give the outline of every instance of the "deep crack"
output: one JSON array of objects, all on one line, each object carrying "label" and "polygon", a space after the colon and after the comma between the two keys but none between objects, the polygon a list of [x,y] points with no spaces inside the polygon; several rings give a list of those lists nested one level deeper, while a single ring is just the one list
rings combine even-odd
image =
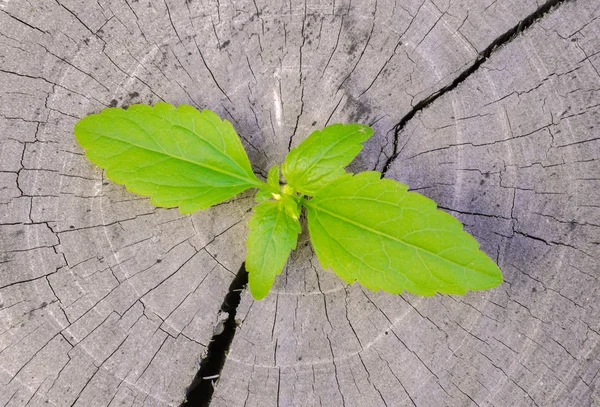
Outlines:
[{"label": "deep crack", "polygon": [[202,361],[198,372],[186,392],[186,400],[182,403],[180,407],[209,407],[213,395],[216,382],[220,376],[237,327],[237,324],[235,319],[238,305],[241,299],[241,294],[248,281],[248,274],[243,263],[238,272],[235,278],[230,285],[228,292],[221,305],[220,312],[228,314],[223,330],[214,334],[208,347],[206,356]]},{"label": "deep crack", "polygon": [[399,154],[398,147],[398,143],[399,135],[409,121],[418,113],[430,105],[441,96],[455,89],[481,66],[494,52],[498,48],[508,43],[520,33],[532,26],[534,22],[541,18],[555,7],[571,0],[549,0],[509,30],[494,40],[485,50],[480,53],[474,63],[457,77],[448,85],[440,89],[431,95],[417,103],[394,127],[393,153],[386,161],[381,172],[381,176],[384,177],[392,164]]}]

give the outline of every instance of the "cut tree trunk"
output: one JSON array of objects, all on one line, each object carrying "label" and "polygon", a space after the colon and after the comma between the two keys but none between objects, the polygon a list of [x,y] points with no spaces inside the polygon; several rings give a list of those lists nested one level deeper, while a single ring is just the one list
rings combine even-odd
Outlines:
[{"label": "cut tree trunk", "polygon": [[[211,391],[195,392],[194,404],[223,407],[316,406],[600,406],[600,5],[597,1],[461,0],[286,2],[271,1],[139,0],[0,0],[0,406],[179,406],[201,365],[206,369],[194,385],[210,384]],[[440,207],[460,219],[502,269],[506,281],[496,289],[459,296],[422,297],[369,291],[357,284],[348,285],[318,264],[306,231],[270,294],[259,302],[231,282],[243,282],[246,226],[254,200],[252,191],[205,211],[183,216],[175,209],[160,209],[110,181],[86,159],[71,130],[78,119],[107,107],[161,101],[210,109],[234,123],[257,173],[262,176],[312,131],[337,122],[370,123],[376,131],[349,170],[376,170],[437,201]],[[222,330],[234,338],[228,351]]]}]

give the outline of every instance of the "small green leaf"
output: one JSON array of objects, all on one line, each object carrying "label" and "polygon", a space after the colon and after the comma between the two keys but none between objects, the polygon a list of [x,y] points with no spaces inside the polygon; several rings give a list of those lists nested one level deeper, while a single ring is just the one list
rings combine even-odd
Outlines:
[{"label": "small green leaf", "polygon": [[247,189],[264,185],[253,173],[249,160],[231,123],[222,120],[211,110],[199,111],[189,105],[181,105],[176,108],[168,103],[158,103],[153,107],[142,105],[132,105],[126,110],[118,108],[109,108],[80,120],[75,126],[75,134],[78,141],[86,150],[87,157],[93,162],[106,170],[107,177],[117,183],[124,184],[130,191],[151,197],[151,204],[163,207],[179,207],[180,213],[189,213],[226,200]]},{"label": "small green leaf", "polygon": [[268,173],[267,180],[268,185],[269,185],[274,188],[274,189],[279,190],[279,167],[278,165],[274,165],[274,166],[270,168]]},{"label": "small green leaf", "polygon": [[315,251],[323,267],[330,268],[348,283],[356,281],[373,290],[381,289],[393,293],[400,293],[404,290],[421,295],[432,295],[436,293],[463,294],[468,290],[480,290],[494,287],[502,282],[502,274],[494,262],[480,250],[477,241],[462,229],[462,224],[450,215],[436,208],[435,202],[417,193],[407,191],[407,185],[388,179],[380,179],[379,172],[364,172],[357,175],[347,174],[321,190],[317,196],[305,202],[308,213],[308,227]]},{"label": "small green leaf", "polygon": [[284,211],[291,217],[296,220],[298,220],[300,216],[300,210],[301,208],[299,204],[299,197],[293,195],[283,194],[280,197],[280,201]]},{"label": "small green leaf", "polygon": [[296,247],[297,237],[301,230],[299,221],[289,216],[281,202],[267,201],[254,206],[254,213],[249,222],[249,232],[247,244],[246,268],[249,274],[249,288],[254,298],[258,300],[264,298],[272,286],[276,275],[280,274],[288,258],[290,251]]},{"label": "small green leaf", "polygon": [[256,202],[262,202],[273,198],[273,194],[277,194],[280,192],[279,177],[279,166],[275,165],[276,166],[271,167],[268,173],[267,179],[267,183],[264,188],[259,190],[256,195]]},{"label": "small green leaf", "polygon": [[348,165],[362,149],[362,142],[369,138],[373,133],[373,128],[360,124],[334,124],[312,133],[296,147],[289,152],[282,166],[283,175],[289,184],[297,190],[306,195],[314,196],[320,189],[345,173],[344,167]]}]

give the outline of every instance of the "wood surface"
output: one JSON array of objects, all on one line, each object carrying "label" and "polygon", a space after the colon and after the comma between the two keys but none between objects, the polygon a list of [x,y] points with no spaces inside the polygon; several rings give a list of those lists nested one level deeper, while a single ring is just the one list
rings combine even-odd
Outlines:
[{"label": "wood surface", "polygon": [[376,169],[437,201],[440,207],[459,218],[503,270],[505,282],[493,290],[458,296],[423,297],[372,292],[356,284],[349,286],[319,265],[305,232],[268,298],[256,302],[245,289],[236,314],[238,326],[210,405],[222,407],[317,406],[600,406],[600,3],[593,0],[552,1],[514,0],[298,1],[119,0],[0,0],[0,406],[177,406],[182,402],[215,333],[222,325],[221,304],[245,256],[246,225],[254,200],[252,191],[205,211],[183,216],[175,209],[159,209],[106,179],[102,171],[86,159],[71,130],[78,119],[107,107],[162,101],[211,109],[232,122],[242,138],[256,172],[262,176],[312,131],[337,121],[372,124],[375,134],[349,169],[356,171]]}]

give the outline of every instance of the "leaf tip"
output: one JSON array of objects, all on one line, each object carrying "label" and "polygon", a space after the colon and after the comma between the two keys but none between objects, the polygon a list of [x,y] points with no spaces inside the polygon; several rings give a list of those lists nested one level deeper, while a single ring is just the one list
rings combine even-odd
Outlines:
[{"label": "leaf tip", "polygon": [[256,300],[261,300],[265,298],[270,290],[263,290],[255,288],[254,289],[252,284],[249,284],[249,286],[250,292],[255,301]]}]

